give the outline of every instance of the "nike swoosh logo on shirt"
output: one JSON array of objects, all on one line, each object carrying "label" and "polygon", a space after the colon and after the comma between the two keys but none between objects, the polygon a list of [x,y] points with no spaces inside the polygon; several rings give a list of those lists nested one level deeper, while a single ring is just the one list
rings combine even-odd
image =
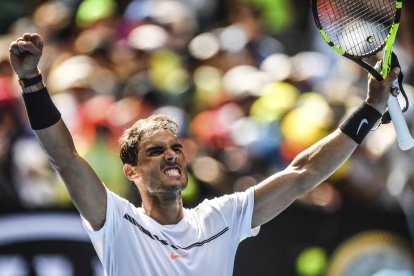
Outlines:
[{"label": "nike swoosh logo on shirt", "polygon": [[358,135],[358,134],[361,129],[363,125],[368,124],[368,120],[365,118],[362,120],[361,121],[356,132],[356,135]]},{"label": "nike swoosh logo on shirt", "polygon": [[173,261],[174,260],[182,258],[185,258],[186,256],[187,255],[180,256],[182,255],[175,254],[173,251],[170,255],[170,257]]}]

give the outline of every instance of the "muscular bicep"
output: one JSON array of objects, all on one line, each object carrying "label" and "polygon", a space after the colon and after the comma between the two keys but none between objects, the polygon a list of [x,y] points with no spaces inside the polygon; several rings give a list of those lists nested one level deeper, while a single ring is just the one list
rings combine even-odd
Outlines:
[{"label": "muscular bicep", "polygon": [[297,199],[298,197],[304,193],[300,188],[301,186],[297,184],[300,177],[298,171],[287,169],[270,177],[255,186],[254,201],[254,207],[252,221],[252,228],[264,224],[278,215]]},{"label": "muscular bicep", "polygon": [[88,163],[76,151],[71,135],[62,120],[50,127],[36,131],[36,135],[43,149],[47,155],[52,165],[62,178],[67,188],[73,202],[78,210],[89,222],[95,230],[100,228],[105,221],[106,209],[106,190],[102,182]]},{"label": "muscular bicep", "polygon": [[72,162],[69,163],[66,167],[61,169],[58,171],[64,182],[75,206],[85,219],[90,223],[94,230],[97,230],[101,228],[105,221],[107,200],[106,197],[106,190],[103,184],[89,164],[79,155],[75,155]]}]

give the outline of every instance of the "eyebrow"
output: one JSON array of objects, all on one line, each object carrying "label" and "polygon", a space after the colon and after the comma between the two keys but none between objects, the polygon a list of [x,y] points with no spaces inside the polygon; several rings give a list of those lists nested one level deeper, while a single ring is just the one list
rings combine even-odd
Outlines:
[{"label": "eyebrow", "polygon": [[[156,146],[151,146],[146,149],[145,152],[148,152],[156,150],[162,150],[166,147],[162,146],[154,145]],[[171,145],[171,148],[178,148],[182,149],[183,148],[182,144],[178,143],[174,143],[176,144]]]},{"label": "eyebrow", "polygon": [[152,146],[148,147],[145,151],[146,152],[148,152],[156,150],[162,150],[165,148],[162,146]]},{"label": "eyebrow", "polygon": [[183,147],[181,143],[177,143],[175,144],[174,144],[170,147],[175,148],[177,147],[182,149]]}]

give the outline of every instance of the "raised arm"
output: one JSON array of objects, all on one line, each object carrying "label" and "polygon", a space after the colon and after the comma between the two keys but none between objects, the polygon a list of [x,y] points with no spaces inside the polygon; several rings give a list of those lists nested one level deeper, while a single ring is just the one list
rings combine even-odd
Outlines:
[{"label": "raised arm", "polygon": [[255,203],[252,221],[252,228],[263,224],[275,217],[285,209],[299,197],[312,190],[327,178],[349,158],[358,145],[385,111],[391,83],[398,76],[399,68],[397,68],[388,75],[387,79],[382,82],[370,79],[368,85],[368,94],[366,99],[357,111],[339,128],[326,137],[302,152],[296,157],[286,169],[271,176],[255,186]]},{"label": "raised arm", "polygon": [[94,229],[99,229],[105,223],[106,205],[106,191],[104,186],[89,164],[77,153],[70,133],[62,120],[58,111],[51,100],[41,78],[41,75],[38,69],[38,64],[42,54],[43,46],[42,38],[37,34],[26,34],[11,43],[9,51],[10,62],[19,79],[22,87],[24,99],[30,122],[40,144],[46,153],[53,167],[61,176],[78,211],[87,219]]}]

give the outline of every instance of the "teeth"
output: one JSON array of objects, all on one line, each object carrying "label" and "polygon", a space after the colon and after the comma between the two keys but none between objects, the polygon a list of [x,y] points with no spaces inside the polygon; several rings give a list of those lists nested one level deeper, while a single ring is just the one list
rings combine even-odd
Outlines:
[{"label": "teeth", "polygon": [[166,174],[170,176],[179,176],[180,174],[179,175],[179,170],[177,169],[169,169],[165,171],[165,175]]}]

